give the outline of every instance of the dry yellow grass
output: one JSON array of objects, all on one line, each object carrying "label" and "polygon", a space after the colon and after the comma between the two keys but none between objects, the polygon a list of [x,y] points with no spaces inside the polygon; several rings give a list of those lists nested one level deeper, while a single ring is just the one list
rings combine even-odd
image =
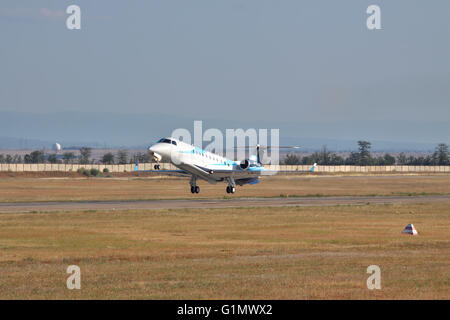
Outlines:
[{"label": "dry yellow grass", "polygon": [[[450,299],[450,207],[444,203],[433,204],[344,206],[326,207],[205,209],[176,210],[0,214],[0,299],[57,298],[65,299],[92,298],[108,299],[141,298],[202,299],[219,298],[302,299],[306,298],[369,299]],[[373,264],[381,266],[382,290],[369,291],[366,287],[366,267]],[[81,266],[81,290],[66,290],[66,267],[73,264]],[[406,223],[414,223],[420,234],[415,237],[400,234]]]},{"label": "dry yellow grass", "polygon": [[442,175],[422,175],[364,176],[316,176],[312,175],[263,177],[258,185],[238,187],[236,195],[228,195],[225,191],[226,183],[219,183],[214,186],[200,180],[201,191],[199,195],[191,195],[187,178],[122,178],[118,179],[108,178],[48,178],[0,178],[0,202],[43,201],[109,200],[163,199],[186,198],[214,198],[226,196],[239,197],[267,197],[292,196],[331,195],[397,195],[420,194],[450,194],[450,174]]}]

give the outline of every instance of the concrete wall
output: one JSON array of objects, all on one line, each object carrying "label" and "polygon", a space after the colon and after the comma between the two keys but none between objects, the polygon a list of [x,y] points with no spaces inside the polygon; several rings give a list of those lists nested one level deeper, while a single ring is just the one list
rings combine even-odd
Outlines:
[{"label": "concrete wall", "polygon": [[[118,165],[105,165],[91,164],[87,165],[69,164],[0,164],[0,171],[8,172],[33,172],[48,171],[71,172],[75,172],[80,168],[90,169],[93,168],[103,171],[105,167],[111,172],[130,172],[134,171],[134,164]],[[414,172],[450,173],[450,166],[403,166],[399,165],[387,166],[355,166],[344,165],[340,166],[318,166],[314,172],[325,172],[329,173],[346,172],[374,173],[379,172],[402,172],[400,173]],[[265,168],[272,171],[285,171],[289,172],[302,171],[309,171],[312,165],[267,165]],[[154,163],[141,163],[138,170],[153,170]],[[177,168],[171,164],[167,163],[161,163],[161,169],[166,170],[176,170]]]}]

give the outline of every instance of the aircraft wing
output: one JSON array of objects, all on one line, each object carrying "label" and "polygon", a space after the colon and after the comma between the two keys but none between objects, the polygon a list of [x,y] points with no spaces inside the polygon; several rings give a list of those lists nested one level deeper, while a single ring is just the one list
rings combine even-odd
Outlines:
[{"label": "aircraft wing", "polygon": [[183,163],[178,166],[182,169],[176,170],[138,170],[137,164],[134,169],[135,172],[150,172],[159,174],[163,175],[178,176],[190,176],[194,175],[211,183],[214,184],[216,183],[216,178],[211,171],[205,168],[196,165]]},{"label": "aircraft wing", "polygon": [[[214,184],[218,180],[232,176],[235,179],[248,179],[257,178],[260,176],[264,176],[275,175],[280,173],[281,171],[267,170],[263,167],[251,167],[246,170],[239,169],[225,170],[213,170],[200,166],[193,164],[188,164],[184,163],[180,165],[181,170],[138,170],[138,166],[135,166],[135,172],[150,172],[167,175],[178,176],[188,176],[195,175]],[[317,165],[318,164],[314,164],[308,171],[291,171],[295,173],[306,172],[313,172]]]},{"label": "aircraft wing", "polygon": [[136,167],[135,165],[134,171],[137,172],[148,172],[160,174],[175,176],[188,176],[192,175],[190,173],[183,170],[139,170],[137,165]]},{"label": "aircraft wing", "polygon": [[204,172],[208,172],[213,176],[219,178],[225,178],[231,176],[236,179],[240,179],[251,178],[261,176],[277,175],[277,174],[289,172],[294,173],[306,173],[313,172],[317,167],[316,163],[308,170],[304,170],[300,171],[296,170],[292,171],[284,171],[268,170],[263,167],[251,167],[246,170],[239,169],[227,170],[211,170],[197,166],[195,167],[201,168]]}]

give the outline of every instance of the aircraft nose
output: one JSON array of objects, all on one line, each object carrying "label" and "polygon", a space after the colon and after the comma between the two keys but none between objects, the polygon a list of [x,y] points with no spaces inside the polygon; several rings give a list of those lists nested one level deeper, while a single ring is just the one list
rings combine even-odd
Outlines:
[{"label": "aircraft nose", "polygon": [[166,143],[157,143],[152,145],[148,148],[148,152],[156,154],[165,155],[170,154],[171,149],[171,145],[170,145]]},{"label": "aircraft nose", "polygon": [[163,145],[160,143],[155,143],[153,144],[148,147],[148,151],[153,152],[159,152],[163,149]]},{"label": "aircraft nose", "polygon": [[161,147],[159,144],[155,144],[148,147],[148,150],[151,156],[155,159],[159,161],[161,161],[164,154],[162,149],[161,151]]}]

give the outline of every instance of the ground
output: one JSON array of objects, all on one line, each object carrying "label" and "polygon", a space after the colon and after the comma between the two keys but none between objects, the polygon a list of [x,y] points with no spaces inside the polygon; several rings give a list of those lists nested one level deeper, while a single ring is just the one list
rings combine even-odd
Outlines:
[{"label": "ground", "polygon": [[[186,209],[164,210],[125,210],[10,213],[0,214],[0,299],[208,299],[450,299],[450,205],[446,201],[408,204],[369,204],[354,206],[347,205],[316,207]],[[0,181],[0,201],[97,200],[114,199],[173,198],[182,190],[180,197],[191,197],[186,180],[146,178],[132,179],[52,179],[11,177]],[[446,175],[429,176],[335,177],[285,177],[269,178],[258,186],[258,192],[248,188],[237,189],[245,196],[257,196],[304,195],[402,194],[408,196],[419,194],[450,194],[450,176]],[[81,267],[81,290],[66,289],[67,268],[70,264]],[[381,290],[367,290],[368,265],[378,265],[381,269]],[[203,197],[222,197],[225,185],[203,186]],[[400,233],[408,223],[413,223],[420,233],[417,237]]]},{"label": "ground", "polygon": [[[262,177],[260,184],[237,187],[236,195],[226,194],[226,183],[220,183],[213,185],[203,181],[198,181],[201,191],[195,198],[212,199],[227,197],[287,197],[304,196],[381,195],[417,195],[450,194],[450,174],[413,175],[314,175]],[[45,178],[28,175],[23,176],[19,175],[12,177],[8,175],[0,178],[0,202],[47,201],[81,201],[122,200],[177,199],[192,199],[188,178],[146,176],[120,175],[114,178],[83,178],[75,173],[69,177],[62,175],[55,177],[46,172]]]}]

